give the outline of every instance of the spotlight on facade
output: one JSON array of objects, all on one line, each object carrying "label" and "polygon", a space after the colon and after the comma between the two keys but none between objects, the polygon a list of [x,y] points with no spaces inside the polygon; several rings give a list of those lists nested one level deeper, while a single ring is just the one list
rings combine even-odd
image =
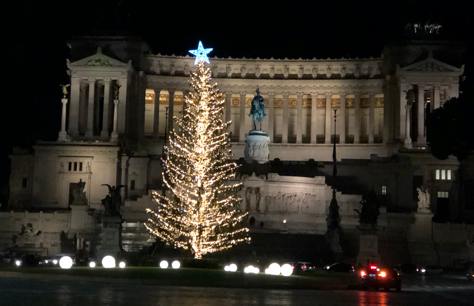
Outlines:
[{"label": "spotlight on facade", "polygon": [[53,259],[52,262],[55,266],[56,265],[58,264],[58,260],[57,259]]},{"label": "spotlight on facade", "polygon": [[62,256],[59,261],[59,265],[61,269],[70,269],[72,267],[73,263],[73,261],[71,257],[69,256]]},{"label": "spotlight on facade", "polygon": [[177,260],[174,260],[171,265],[173,269],[179,269],[181,267],[181,263]]},{"label": "spotlight on facade", "polygon": [[17,259],[18,260],[14,260],[16,261],[14,262],[16,267],[20,267],[22,265],[22,261]]},{"label": "spotlight on facade", "polygon": [[126,267],[126,263],[124,261],[120,261],[118,265],[120,267],[118,268],[124,269]]},{"label": "spotlight on facade", "polygon": [[251,265],[244,267],[244,273],[248,274],[250,273],[254,274],[258,274],[260,272],[259,268],[252,265]]},{"label": "spotlight on facade", "polygon": [[89,264],[90,269],[91,268],[95,268],[96,266],[96,262],[94,261],[90,261]]},{"label": "spotlight on facade", "polygon": [[281,271],[281,268],[279,264],[277,263],[271,263],[265,270],[265,274],[270,275],[280,275]]},{"label": "spotlight on facade", "polygon": [[170,266],[169,265],[168,261],[164,260],[163,260],[161,261],[160,261],[159,265],[161,269],[166,269]]},{"label": "spotlight on facade", "polygon": [[282,223],[285,224],[287,223],[287,220],[285,219],[283,219]]},{"label": "spotlight on facade", "polygon": [[116,261],[114,257],[110,255],[106,255],[108,256],[104,256],[101,262],[103,267],[106,268],[115,268],[116,266]]},{"label": "spotlight on facade", "polygon": [[45,262],[43,263],[48,264],[49,262],[49,260],[47,259],[43,261]]},{"label": "spotlight on facade", "polygon": [[286,276],[291,276],[293,272],[293,266],[287,263],[282,265],[280,271],[281,275]]}]

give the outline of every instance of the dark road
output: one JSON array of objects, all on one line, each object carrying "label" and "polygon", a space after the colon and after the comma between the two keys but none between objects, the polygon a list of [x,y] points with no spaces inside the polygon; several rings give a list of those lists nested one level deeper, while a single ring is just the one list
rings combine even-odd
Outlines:
[{"label": "dark road", "polygon": [[455,278],[434,277],[430,282],[420,278],[409,281],[402,292],[384,292],[348,290],[342,291],[290,290],[236,289],[193,287],[175,287],[157,286],[143,283],[139,281],[90,279],[63,276],[47,277],[36,275],[24,275],[2,275],[0,279],[0,305],[46,305],[50,306],[59,305],[63,306],[70,305],[90,306],[95,305],[148,305],[163,306],[167,305],[184,306],[279,305],[312,305],[427,305],[472,305],[474,300],[474,284]]}]

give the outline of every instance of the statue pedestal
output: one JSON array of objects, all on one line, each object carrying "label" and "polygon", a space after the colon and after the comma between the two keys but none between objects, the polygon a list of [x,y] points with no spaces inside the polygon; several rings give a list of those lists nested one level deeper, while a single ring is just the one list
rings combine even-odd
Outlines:
[{"label": "statue pedestal", "polygon": [[360,230],[359,243],[359,253],[357,259],[357,265],[365,265],[368,263],[379,263],[381,259],[380,260],[380,255],[378,249],[378,237],[375,229],[371,229],[361,226]]},{"label": "statue pedestal", "polygon": [[100,261],[103,257],[107,255],[111,255],[115,257],[121,252],[121,241],[120,237],[121,233],[121,218],[117,216],[102,216],[102,225],[96,252],[97,260]]},{"label": "statue pedestal", "polygon": [[410,227],[408,233],[408,245],[411,257],[413,263],[424,264],[437,264],[437,256],[433,239],[432,228],[432,220],[433,214],[426,212],[418,212],[414,214],[414,223]]},{"label": "statue pedestal", "polygon": [[269,161],[269,151],[268,144],[270,143],[270,139],[267,133],[263,131],[253,130],[249,132],[246,138],[245,145],[244,153],[245,159],[247,163],[251,163],[255,161],[261,164],[263,164]]}]

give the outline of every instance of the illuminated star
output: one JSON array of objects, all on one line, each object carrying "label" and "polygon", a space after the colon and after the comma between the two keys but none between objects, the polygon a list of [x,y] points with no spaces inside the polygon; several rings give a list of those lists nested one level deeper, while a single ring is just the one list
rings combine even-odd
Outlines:
[{"label": "illuminated star", "polygon": [[203,62],[209,63],[209,59],[207,55],[214,49],[212,48],[204,48],[201,41],[199,41],[198,46],[199,47],[195,50],[189,50],[189,52],[195,56],[195,61],[194,63],[195,65],[202,61]]}]

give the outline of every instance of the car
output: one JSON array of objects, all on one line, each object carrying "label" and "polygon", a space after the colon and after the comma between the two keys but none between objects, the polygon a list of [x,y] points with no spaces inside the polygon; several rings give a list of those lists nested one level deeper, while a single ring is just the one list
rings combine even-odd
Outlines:
[{"label": "car", "polygon": [[294,272],[305,272],[312,271],[316,269],[316,265],[310,262],[296,262],[293,264],[294,270]]},{"label": "car", "polygon": [[474,281],[474,264],[472,264],[472,265],[468,267],[466,274],[466,276],[469,282],[470,281]]},{"label": "car", "polygon": [[443,272],[443,268],[439,266],[435,265],[427,265],[425,266],[419,266],[416,271],[421,274],[439,274]]},{"label": "car", "polygon": [[365,289],[369,289],[372,288],[377,289],[382,288],[385,290],[395,289],[397,291],[401,291],[402,286],[402,282],[399,274],[397,270],[391,267],[385,266],[380,266],[376,264],[369,264],[358,271],[361,287]]},{"label": "car", "polygon": [[341,262],[337,262],[330,265],[327,265],[325,268],[326,271],[331,272],[346,272],[344,273],[354,272],[355,270],[353,265],[348,263]]}]

